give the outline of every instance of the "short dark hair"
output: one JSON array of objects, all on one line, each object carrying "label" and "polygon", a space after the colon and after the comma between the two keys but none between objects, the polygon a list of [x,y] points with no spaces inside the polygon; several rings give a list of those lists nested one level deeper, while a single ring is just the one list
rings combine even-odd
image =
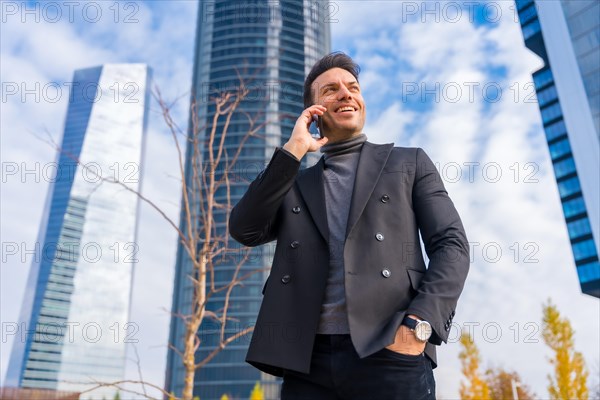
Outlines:
[{"label": "short dark hair", "polygon": [[358,82],[358,78],[360,71],[359,65],[355,63],[351,57],[344,53],[339,51],[328,54],[315,63],[308,75],[304,83],[304,91],[303,95],[304,107],[305,109],[313,104],[311,87],[315,79],[320,75],[330,69],[335,68],[341,68],[351,73]]}]

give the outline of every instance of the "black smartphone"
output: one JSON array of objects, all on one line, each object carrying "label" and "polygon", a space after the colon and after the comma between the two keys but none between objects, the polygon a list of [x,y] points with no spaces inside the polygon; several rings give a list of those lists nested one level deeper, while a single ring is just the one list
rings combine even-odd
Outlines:
[{"label": "black smartphone", "polygon": [[[313,114],[312,118],[314,123],[310,125],[312,129],[316,129],[316,133],[318,134],[320,138],[323,138],[323,135],[320,128],[320,123],[319,116],[315,114]],[[314,135],[315,134],[314,131],[310,132]]]}]

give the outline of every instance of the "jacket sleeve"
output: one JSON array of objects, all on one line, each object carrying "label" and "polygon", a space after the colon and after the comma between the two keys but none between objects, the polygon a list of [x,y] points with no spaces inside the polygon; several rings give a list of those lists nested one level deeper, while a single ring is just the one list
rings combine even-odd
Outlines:
[{"label": "jacket sleeve", "polygon": [[416,169],[412,197],[414,210],[418,226],[429,260],[429,264],[416,295],[407,309],[407,314],[415,314],[432,324],[433,332],[430,342],[438,345],[447,340],[458,299],[462,291],[469,267],[469,247],[466,235],[460,218],[444,187],[442,180],[434,164],[421,148],[416,151]]},{"label": "jacket sleeve", "polygon": [[241,244],[252,247],[266,243],[275,239],[277,235],[276,226],[278,209],[287,193],[293,185],[301,163],[293,155],[282,149],[276,149],[274,154],[266,169],[262,171],[250,185],[247,191],[231,211],[229,222],[230,235]]}]

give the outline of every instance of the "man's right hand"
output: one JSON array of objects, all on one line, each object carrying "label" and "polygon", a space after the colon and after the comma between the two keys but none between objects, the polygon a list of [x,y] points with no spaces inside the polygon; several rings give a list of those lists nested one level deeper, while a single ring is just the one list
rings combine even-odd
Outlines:
[{"label": "man's right hand", "polygon": [[310,134],[309,129],[311,123],[313,123],[313,115],[322,116],[327,109],[323,106],[319,105],[312,105],[303,111],[299,118],[297,120],[290,138],[283,147],[286,150],[294,155],[300,161],[306,153],[316,151],[325,144],[329,140],[325,137],[318,139],[316,139]]}]

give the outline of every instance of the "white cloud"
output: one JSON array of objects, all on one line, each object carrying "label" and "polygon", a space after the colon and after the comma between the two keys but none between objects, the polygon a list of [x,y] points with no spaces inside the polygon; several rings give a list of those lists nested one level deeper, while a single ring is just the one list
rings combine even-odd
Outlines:
[{"label": "white cloud", "polygon": [[62,78],[69,81],[73,68],[83,68],[113,61],[115,58],[112,49],[99,47],[84,41],[73,26],[64,20],[57,23],[45,23],[43,19],[38,23],[25,19],[25,23],[8,17],[8,23],[3,24],[3,35],[8,35],[14,38],[14,41],[3,41],[9,44],[9,48],[2,51],[17,56],[35,66],[38,70],[43,71],[46,77],[51,79]]},{"label": "white cloud", "polygon": [[374,123],[367,122],[365,130],[369,141],[376,143],[385,143],[392,142],[399,144],[405,142],[406,138],[405,132],[408,125],[414,120],[415,116],[414,112],[403,109],[402,103],[395,102],[386,109],[384,109]]},{"label": "white cloud", "polygon": [[413,67],[426,72],[426,79],[442,79],[445,74],[452,74],[455,67],[476,66],[481,65],[483,58],[482,48],[484,44],[481,38],[481,32],[484,28],[476,28],[465,19],[461,19],[457,22],[442,22],[434,24],[424,23],[418,21],[405,24],[402,30],[402,34],[398,35],[398,41],[397,45],[402,56],[409,60]]}]

